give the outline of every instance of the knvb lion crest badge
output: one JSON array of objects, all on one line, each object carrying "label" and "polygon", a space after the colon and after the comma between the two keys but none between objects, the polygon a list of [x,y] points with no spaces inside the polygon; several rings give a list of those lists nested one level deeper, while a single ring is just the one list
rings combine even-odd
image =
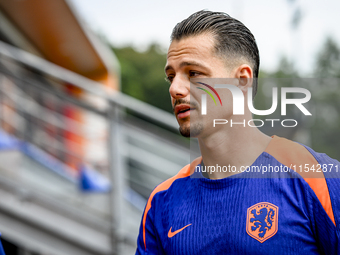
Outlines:
[{"label": "knvb lion crest badge", "polygon": [[277,233],[278,229],[278,216],[279,208],[271,203],[265,202],[260,202],[248,208],[247,213],[247,223],[246,230],[249,235],[255,239],[262,243],[272,237]]}]

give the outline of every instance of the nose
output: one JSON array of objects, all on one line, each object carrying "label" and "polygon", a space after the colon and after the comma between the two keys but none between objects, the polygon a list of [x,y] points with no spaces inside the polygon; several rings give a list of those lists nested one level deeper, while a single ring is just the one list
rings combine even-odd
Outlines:
[{"label": "nose", "polygon": [[187,97],[190,93],[190,81],[186,79],[184,79],[178,76],[176,76],[173,80],[170,86],[169,91],[170,94],[172,98],[177,99],[183,98]]}]

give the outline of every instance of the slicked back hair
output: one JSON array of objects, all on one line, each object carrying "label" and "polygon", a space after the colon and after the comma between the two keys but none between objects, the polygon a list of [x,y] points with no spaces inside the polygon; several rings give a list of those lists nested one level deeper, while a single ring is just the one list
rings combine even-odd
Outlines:
[{"label": "slicked back hair", "polygon": [[253,98],[256,94],[257,90],[257,81],[260,61],[259,56],[259,52],[255,38],[249,29],[242,23],[236,19],[231,17],[227,14],[222,12],[215,12],[203,10],[195,13],[176,25],[173,30],[171,36],[171,41],[180,40],[185,38],[202,34],[207,32],[213,34],[215,41],[215,52],[221,56],[228,60],[246,59],[251,64],[253,71]]}]

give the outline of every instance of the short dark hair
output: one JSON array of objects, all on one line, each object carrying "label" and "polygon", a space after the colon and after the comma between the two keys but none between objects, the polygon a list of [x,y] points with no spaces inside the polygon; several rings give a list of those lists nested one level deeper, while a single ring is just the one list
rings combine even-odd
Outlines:
[{"label": "short dark hair", "polygon": [[204,10],[195,13],[176,25],[173,30],[171,36],[171,41],[178,40],[188,37],[203,34],[201,33],[210,32],[215,38],[215,52],[221,55],[226,55],[230,58],[244,57],[251,63],[253,70],[253,77],[255,78],[253,82],[253,98],[256,94],[257,90],[257,81],[259,70],[260,59],[259,58],[259,52],[254,35],[251,32],[243,23],[223,12],[215,12]]}]

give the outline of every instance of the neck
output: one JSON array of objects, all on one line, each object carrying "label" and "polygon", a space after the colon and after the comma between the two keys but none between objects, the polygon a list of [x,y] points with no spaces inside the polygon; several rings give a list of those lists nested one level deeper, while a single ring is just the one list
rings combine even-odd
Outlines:
[{"label": "neck", "polygon": [[224,165],[230,170],[232,166],[236,171],[217,171],[208,174],[210,179],[219,179],[227,177],[240,172],[241,167],[249,166],[263,153],[272,138],[264,134],[255,127],[243,126],[238,125],[233,127],[228,127],[226,126],[211,134],[202,138],[198,138],[200,148],[203,160],[205,166],[221,166],[221,169]]}]

